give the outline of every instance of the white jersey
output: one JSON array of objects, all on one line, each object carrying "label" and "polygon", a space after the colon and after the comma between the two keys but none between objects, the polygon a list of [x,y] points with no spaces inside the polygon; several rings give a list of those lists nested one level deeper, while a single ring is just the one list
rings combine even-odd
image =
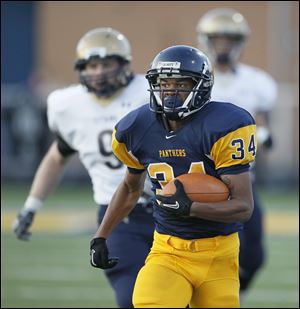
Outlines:
[{"label": "white jersey", "polygon": [[265,72],[257,68],[242,64],[238,64],[235,69],[235,71],[223,73],[224,72],[215,71],[214,78],[214,84],[212,90],[212,101],[223,101],[232,103],[245,109],[254,117],[257,112],[267,112],[271,110],[277,95],[277,87],[275,82],[271,76]]},{"label": "white jersey", "polygon": [[54,132],[59,134],[68,145],[78,152],[81,161],[87,170],[91,178],[93,187],[94,199],[97,204],[108,204],[117,187],[123,179],[125,172],[125,167],[114,155],[111,149],[111,137],[113,129],[116,123],[130,111],[144,104],[149,102],[148,82],[143,75],[136,75],[129,85],[118,91],[115,95],[108,99],[99,99],[92,93],[87,91],[85,87],[79,84],[55,91],[50,94],[48,100],[48,121],[50,129]]}]

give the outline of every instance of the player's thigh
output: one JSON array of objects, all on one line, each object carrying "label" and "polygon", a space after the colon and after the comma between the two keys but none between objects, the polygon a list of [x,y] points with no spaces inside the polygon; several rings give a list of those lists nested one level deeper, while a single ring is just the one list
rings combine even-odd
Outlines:
[{"label": "player's thigh", "polygon": [[133,296],[133,303],[135,308],[185,308],[188,304],[192,294],[192,287],[188,281],[181,275],[174,270],[160,264],[146,264],[140,271],[135,284]]},{"label": "player's thigh", "polygon": [[126,308],[132,307],[132,294],[137,275],[142,266],[143,266],[150,249],[151,242],[144,238],[127,231],[119,231],[117,230],[112,233],[107,242],[110,257],[114,256],[119,257],[119,263],[114,267],[106,270],[105,273],[110,283],[114,289],[119,307]]},{"label": "player's thigh", "polygon": [[239,243],[237,234],[233,234],[232,236],[224,237],[219,237],[220,245],[219,249],[215,251],[215,255],[210,266],[205,278],[205,280],[194,289],[193,297],[191,301],[191,307],[198,308],[239,308],[239,274],[238,276],[239,262],[238,256],[239,254]]},{"label": "player's thigh", "polygon": [[225,279],[214,280],[207,282],[203,283],[200,287],[194,290],[193,297],[190,304],[190,308],[240,308],[239,297],[239,281],[229,278]]},{"label": "player's thigh", "polygon": [[144,262],[150,250],[151,246],[151,242],[148,242],[146,239],[133,234],[133,233],[121,231],[114,231],[107,240],[107,244],[110,256],[115,256],[119,257],[119,266],[129,267],[131,266],[138,269],[145,264]]},{"label": "player's thigh", "polygon": [[128,274],[124,273],[124,274],[113,277],[111,277],[112,285],[114,289],[117,303],[120,308],[131,308],[133,307],[132,300],[133,289],[136,278],[136,277],[129,273]]},{"label": "player's thigh", "polygon": [[115,256],[119,258],[118,264],[114,267],[105,271],[106,274],[110,282],[115,289],[117,293],[120,291],[124,294],[124,290],[133,291],[133,287],[138,273],[141,268],[144,264],[150,249],[150,243],[144,239],[133,234],[122,231],[114,231],[108,239],[107,242],[110,258]]}]

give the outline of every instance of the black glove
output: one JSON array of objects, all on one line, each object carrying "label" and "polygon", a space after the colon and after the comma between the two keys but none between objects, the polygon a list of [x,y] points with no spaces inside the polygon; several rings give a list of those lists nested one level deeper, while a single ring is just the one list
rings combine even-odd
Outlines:
[{"label": "black glove", "polygon": [[36,213],[32,210],[30,210],[22,209],[18,215],[14,223],[13,228],[14,231],[17,236],[17,238],[21,240],[28,241],[30,237],[31,234],[28,230],[32,224],[35,214]]},{"label": "black glove", "polygon": [[192,202],[187,195],[184,190],[184,188],[182,184],[179,180],[175,179],[174,183],[176,187],[176,191],[174,195],[168,197],[160,195],[156,195],[156,199],[160,201],[161,202],[159,206],[164,210],[178,215],[185,216],[189,216],[190,214],[190,210],[192,203]]},{"label": "black glove", "polygon": [[108,249],[106,243],[106,239],[104,238],[95,238],[91,240],[90,245],[90,262],[92,266],[97,268],[106,269],[111,268],[117,265],[119,258],[116,257],[108,258]]}]

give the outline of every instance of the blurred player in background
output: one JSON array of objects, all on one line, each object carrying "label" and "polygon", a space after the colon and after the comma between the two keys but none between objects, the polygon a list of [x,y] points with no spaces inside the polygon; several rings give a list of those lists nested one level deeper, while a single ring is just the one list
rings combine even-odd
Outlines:
[{"label": "blurred player in background", "polygon": [[[193,308],[232,308],[239,307],[239,291],[238,262],[239,246],[238,231],[241,227],[241,222],[248,220],[252,213],[253,203],[249,165],[255,158],[256,150],[255,123],[253,118],[247,111],[232,104],[209,101],[213,84],[213,72],[207,56],[194,47],[178,45],[163,50],[155,57],[147,74],[151,91],[150,103],[131,112],[119,121],[113,134],[113,152],[129,167],[126,175],[114,195],[103,220],[91,243],[91,266],[102,268],[118,262],[107,251],[111,249],[106,243],[115,227],[132,209],[142,190],[145,174],[149,174],[156,197],[154,204],[155,231],[153,246],[144,266],[139,273],[134,289],[133,300],[134,306],[138,308],[184,308],[188,305]],[[175,181],[176,191],[174,195],[161,197],[161,191],[166,184],[178,176],[190,172],[202,172],[221,179],[229,187],[231,199],[216,203],[204,203],[192,202],[186,194],[180,181]]]},{"label": "blurred player in background", "polygon": [[[212,92],[212,99],[220,101],[230,102],[239,106],[249,111],[256,120],[257,130],[257,136],[259,149],[270,149],[272,146],[272,139],[269,127],[268,120],[269,113],[273,107],[277,94],[277,87],[275,82],[271,76],[265,72],[257,68],[246,65],[239,62],[244,47],[250,33],[248,24],[244,17],[236,10],[224,8],[219,8],[207,12],[199,21],[197,27],[198,43],[207,53],[214,66],[215,83]],[[260,200],[259,200],[255,186],[255,176],[253,172],[254,211],[250,220],[244,224],[244,228],[239,234],[241,243],[240,260],[240,289],[242,298],[249,287],[254,276],[263,264],[264,260],[263,227],[263,217]]]},{"label": "blurred player in background", "polygon": [[[14,231],[19,239],[28,240],[31,234],[28,230],[32,224],[37,210],[41,208],[45,200],[58,182],[66,164],[73,154],[78,153],[81,161],[90,175],[92,182],[95,202],[100,206],[98,216],[98,224],[100,224],[113,193],[120,182],[125,172],[125,167],[114,155],[111,149],[111,137],[113,128],[116,122],[131,110],[147,102],[149,95],[147,90],[148,84],[143,75],[134,75],[131,66],[131,48],[126,36],[111,28],[96,28],[85,34],[77,44],[77,59],[75,67],[79,74],[80,84],[57,90],[50,94],[48,100],[48,123],[56,138],[41,163],[37,171],[28,197],[14,224]],[[110,238],[109,243],[112,254],[121,258],[120,263],[113,269],[107,269],[106,274],[115,292],[118,305],[125,308],[132,307],[132,293],[137,274],[143,264],[152,244],[154,226],[149,199],[145,194],[138,202],[137,206],[118,226]]]}]

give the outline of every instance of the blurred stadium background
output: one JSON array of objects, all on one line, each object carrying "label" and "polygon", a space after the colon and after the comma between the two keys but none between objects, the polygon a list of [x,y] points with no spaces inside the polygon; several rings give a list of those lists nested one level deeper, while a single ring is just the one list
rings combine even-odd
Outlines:
[{"label": "blurred stadium background", "polygon": [[101,271],[97,272],[89,266],[89,241],[96,228],[96,210],[93,202],[89,178],[76,157],[72,160],[66,170],[60,187],[49,199],[34,223],[32,240],[28,243],[17,241],[11,231],[11,223],[26,198],[34,172],[52,140],[46,122],[46,98],[50,91],[77,81],[73,66],[75,58],[75,47],[79,38],[91,28],[110,26],[123,32],[131,42],[133,53],[133,66],[135,71],[141,73],[146,71],[154,55],[160,50],[168,46],[178,44],[196,45],[196,25],[200,16],[210,9],[218,7],[231,7],[240,11],[248,21],[252,31],[242,61],[268,71],[278,82],[279,94],[276,106],[271,115],[271,125],[274,135],[275,149],[266,156],[258,157],[258,179],[266,213],[266,233],[267,259],[265,267],[258,276],[245,303],[244,307],[282,308],[299,307],[299,193],[298,189],[299,175],[299,1],[183,1],[179,2],[129,1],[80,1],[76,2],[58,1],[1,1],[1,7],[1,308],[69,308],[116,307],[113,294]]}]

